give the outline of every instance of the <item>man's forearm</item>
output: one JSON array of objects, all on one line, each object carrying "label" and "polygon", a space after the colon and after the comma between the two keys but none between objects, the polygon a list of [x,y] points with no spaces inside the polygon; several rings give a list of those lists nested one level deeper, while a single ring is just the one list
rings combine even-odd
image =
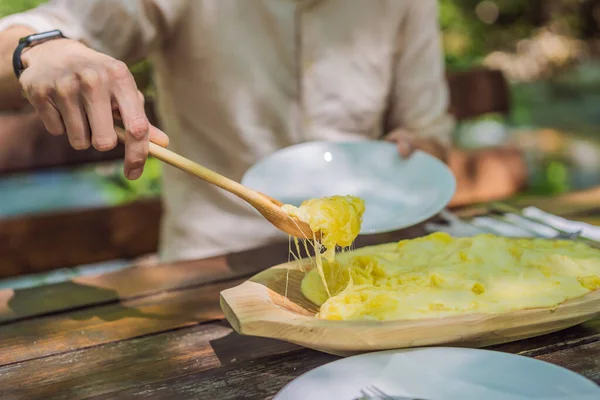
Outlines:
[{"label": "man's forearm", "polygon": [[12,64],[12,56],[18,42],[19,38],[30,35],[33,31],[26,27],[14,27],[0,32],[0,111],[14,110],[21,108],[27,104],[26,100],[21,95],[21,88],[14,74]]}]

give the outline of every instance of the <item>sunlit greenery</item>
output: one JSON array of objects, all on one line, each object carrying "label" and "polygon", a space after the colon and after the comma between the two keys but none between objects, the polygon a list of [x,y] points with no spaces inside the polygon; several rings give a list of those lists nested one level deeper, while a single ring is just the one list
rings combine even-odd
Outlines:
[{"label": "sunlit greenery", "polygon": [[19,12],[38,6],[38,5],[46,2],[48,0],[2,0],[0,3],[0,17]]},{"label": "sunlit greenery", "polygon": [[151,158],[147,160],[143,176],[134,181],[126,179],[122,172],[122,163],[118,163],[112,173],[101,180],[101,184],[104,188],[103,193],[109,203],[114,204],[127,203],[143,197],[152,197],[159,196],[161,189],[160,181],[162,166],[161,161]]}]

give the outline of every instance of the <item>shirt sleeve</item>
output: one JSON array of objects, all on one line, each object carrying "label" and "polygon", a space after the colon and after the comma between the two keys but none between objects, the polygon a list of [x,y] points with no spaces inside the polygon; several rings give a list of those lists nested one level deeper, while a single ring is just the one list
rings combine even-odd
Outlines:
[{"label": "shirt sleeve", "polygon": [[446,78],[443,51],[441,46],[437,4],[437,0],[409,0],[408,9],[401,24],[399,34],[393,87],[390,96],[391,101],[386,122],[386,132],[392,132],[399,129],[411,132],[420,137],[431,137],[436,138],[446,145],[450,144],[455,121],[448,111],[449,105],[449,92]]},{"label": "shirt sleeve", "polygon": [[155,48],[162,45],[173,32],[180,17],[185,12],[186,0],[52,0],[29,11],[8,16],[0,20],[0,31],[13,26],[25,26],[36,32],[42,32],[57,29],[61,30],[65,36],[79,41],[96,50],[126,62],[135,62],[144,58]]}]

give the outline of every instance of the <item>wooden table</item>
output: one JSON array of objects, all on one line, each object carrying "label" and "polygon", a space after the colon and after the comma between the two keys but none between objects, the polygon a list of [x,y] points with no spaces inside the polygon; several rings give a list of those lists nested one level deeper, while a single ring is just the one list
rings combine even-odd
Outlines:
[{"label": "wooden table", "polygon": [[[148,267],[137,267],[99,276],[78,278],[70,282],[29,289],[0,291],[0,399],[148,398],[153,399],[270,399],[286,384],[306,371],[336,359],[336,357],[281,342],[237,335],[228,325],[219,306],[219,291],[241,283],[245,278],[268,266],[287,260],[287,243],[269,248],[198,261]],[[600,318],[558,333],[493,347],[497,350],[530,356],[566,367],[600,383]],[[423,227],[415,227],[405,231],[370,237],[357,243],[363,245],[424,235]]]}]

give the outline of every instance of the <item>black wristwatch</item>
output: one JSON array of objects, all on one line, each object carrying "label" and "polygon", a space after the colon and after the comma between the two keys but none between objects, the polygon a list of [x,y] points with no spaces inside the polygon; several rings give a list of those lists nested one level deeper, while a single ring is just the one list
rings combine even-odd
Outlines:
[{"label": "black wristwatch", "polygon": [[60,30],[54,30],[52,31],[44,32],[30,35],[26,37],[21,38],[18,45],[13,54],[13,66],[14,72],[17,78],[19,78],[25,69],[21,60],[22,53],[25,48],[32,47],[38,44],[51,40],[57,39],[66,38]]}]

